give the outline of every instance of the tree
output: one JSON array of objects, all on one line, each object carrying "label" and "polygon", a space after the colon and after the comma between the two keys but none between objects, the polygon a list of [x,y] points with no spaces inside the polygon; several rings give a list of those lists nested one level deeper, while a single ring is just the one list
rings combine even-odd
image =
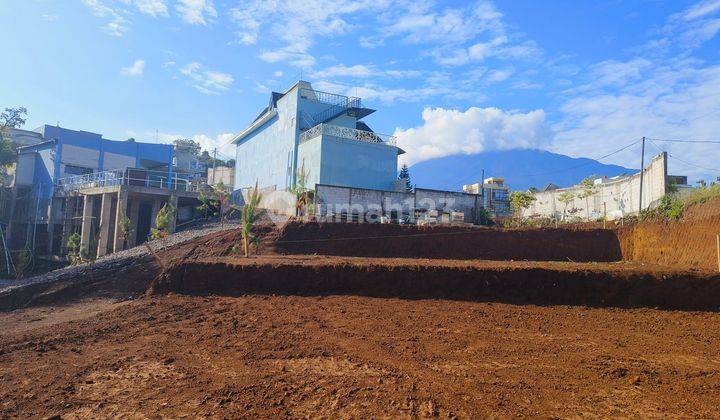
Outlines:
[{"label": "tree", "polygon": [[198,200],[200,202],[200,206],[197,207],[197,210],[203,213],[206,220],[209,216],[213,216],[218,213],[218,208],[219,206],[217,200],[215,200],[213,190],[209,187],[199,189]]},{"label": "tree", "polygon": [[227,209],[230,199],[231,192],[229,187],[225,185],[221,180],[214,188],[214,194],[217,201],[219,205],[219,210],[221,227],[223,226],[223,222],[225,213]]},{"label": "tree", "polygon": [[257,251],[258,246],[257,237],[253,231],[254,224],[259,220],[259,213],[256,211],[261,199],[261,194],[260,194],[257,181],[256,180],[256,185],[249,196],[248,200],[243,207],[242,212],[242,227],[241,231],[243,243],[243,251],[245,257],[249,257],[249,249],[250,243],[254,243]]},{"label": "tree", "polygon": [[161,208],[156,217],[156,228],[151,228],[151,235],[153,239],[160,239],[165,237],[173,233],[171,223],[175,217],[175,213],[176,209],[172,204],[168,202]]},{"label": "tree", "polygon": [[413,187],[411,183],[409,169],[407,165],[408,164],[403,164],[401,168],[401,170],[399,174],[398,179],[403,180],[405,180],[405,188],[406,192],[411,192],[413,191]]},{"label": "tree", "polygon": [[509,196],[511,211],[518,217],[522,217],[522,211],[530,207],[537,198],[531,192],[527,191],[512,191]]},{"label": "tree", "polygon": [[81,235],[76,232],[68,237],[67,247],[68,253],[68,259],[73,266],[82,262],[81,251],[80,253]]},{"label": "tree", "polygon": [[590,218],[589,205],[589,198],[597,193],[595,182],[596,176],[591,176],[584,179],[579,183],[582,188],[582,192],[578,195],[578,198],[585,199],[586,205],[586,215],[588,219]]},{"label": "tree", "polygon": [[4,112],[0,113],[0,127],[5,128],[18,128],[24,125],[26,121],[27,109],[24,107],[20,107],[18,108],[5,108]]},{"label": "tree", "polygon": [[568,205],[575,199],[575,195],[568,191],[565,191],[558,195],[558,201],[559,201],[564,204],[563,216],[563,220],[566,218]]},{"label": "tree", "polygon": [[24,106],[17,108],[6,108],[0,115],[0,165],[2,166],[3,176],[6,174],[7,167],[15,162],[17,153],[17,146],[11,142],[9,134],[9,128],[18,128],[24,125],[26,121],[25,115],[27,114],[27,110]]},{"label": "tree", "polygon": [[118,224],[120,231],[120,235],[123,240],[123,249],[132,231],[132,223],[130,219],[126,215],[124,210],[121,210],[120,215],[118,220]]},{"label": "tree", "polygon": [[295,207],[296,216],[300,216],[303,212],[305,208],[308,204],[308,199],[306,183],[309,175],[309,171],[306,172],[304,168],[304,158],[301,165],[297,172],[297,177],[296,184],[292,189],[291,187],[291,192],[296,196],[296,200]]}]

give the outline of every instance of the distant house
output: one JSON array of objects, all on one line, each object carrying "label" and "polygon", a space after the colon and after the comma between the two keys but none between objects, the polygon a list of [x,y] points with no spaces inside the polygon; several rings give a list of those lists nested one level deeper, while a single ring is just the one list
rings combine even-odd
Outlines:
[{"label": "distant house", "polygon": [[307,188],[313,188],[317,183],[348,187],[387,190],[396,189],[398,155],[404,152],[396,146],[394,137],[377,133],[361,120],[375,111],[364,107],[360,99],[316,90],[308,82],[300,81],[284,93],[272,92],[267,105],[250,125],[236,136],[232,141],[236,145],[235,190],[251,188],[257,183],[262,190],[289,190],[295,186],[299,176],[304,177]]},{"label": "distant house", "polygon": [[[19,148],[16,174],[10,205],[7,235],[12,248],[30,247],[42,254],[64,254],[68,236],[74,232],[82,233],[82,246],[88,249],[89,254],[100,256],[146,240],[154,221],[154,217],[164,203],[171,202],[183,213],[192,210],[194,194],[191,177],[178,172],[174,166],[174,145],[139,142],[133,140],[115,141],[106,139],[100,134],[45,125],[34,131],[40,136],[28,135],[42,141]],[[120,241],[117,225],[120,215],[126,215],[131,221],[133,234],[125,241]]]},{"label": "distant house", "polygon": [[509,215],[509,188],[506,186],[503,178],[495,177],[491,177],[483,180],[482,184],[477,183],[468,185],[463,185],[463,192],[480,195],[482,199],[482,206],[497,217],[504,217]]}]

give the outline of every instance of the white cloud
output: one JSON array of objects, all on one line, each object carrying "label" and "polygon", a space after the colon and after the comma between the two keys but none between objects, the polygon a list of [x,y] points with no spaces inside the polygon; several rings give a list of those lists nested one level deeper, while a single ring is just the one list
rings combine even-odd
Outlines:
[{"label": "white cloud", "polygon": [[491,83],[496,83],[504,81],[510,77],[514,72],[511,70],[491,70],[487,75],[487,81]]},{"label": "white cloud", "polygon": [[140,12],[155,17],[164,17],[168,16],[168,9],[165,0],[134,0],[133,2]]},{"label": "white cloud", "polygon": [[387,26],[384,31],[386,36],[400,36],[405,42],[416,44],[420,43],[459,44],[475,39],[479,35],[486,32],[501,33],[504,29],[501,15],[489,1],[477,1],[464,8],[447,8],[441,11],[437,12],[427,5],[421,5],[405,10],[399,9],[397,15],[392,17],[392,23]]},{"label": "white cloud", "polygon": [[389,0],[290,0],[282,1],[250,0],[240,2],[231,12],[231,18],[238,27],[237,40],[240,44],[251,45],[256,43],[261,31],[266,31],[272,40],[281,43],[276,47],[263,50],[259,56],[262,60],[273,63],[282,62],[301,68],[312,68],[317,61],[310,51],[316,38],[341,35],[346,33],[354,26],[346,21],[346,17],[359,13],[371,14],[387,7]]},{"label": "white cloud", "polygon": [[101,26],[101,29],[110,35],[118,37],[123,37],[128,30],[127,20],[118,11],[99,0],[84,0],[85,5],[88,6],[96,17],[107,19],[109,20],[105,25]]},{"label": "white cloud", "polygon": [[372,65],[360,65],[347,66],[343,64],[339,64],[325,69],[321,71],[314,72],[312,75],[313,78],[320,79],[338,77],[369,78],[370,77],[378,76],[380,72]]},{"label": "white cloud", "polygon": [[44,21],[49,22],[54,22],[58,20],[59,18],[59,16],[55,14],[43,14],[41,17]]},{"label": "white cloud", "polygon": [[455,110],[441,108],[427,108],[422,112],[423,125],[407,129],[396,129],[394,134],[397,138],[399,147],[408,152],[400,157],[405,163],[412,164],[424,160],[456,154],[472,154],[488,150],[544,147],[551,139],[551,133],[546,124],[544,110],[536,110],[525,113],[513,111],[506,111],[496,108],[482,108],[472,107],[463,112]]},{"label": "white cloud", "polygon": [[218,158],[234,158],[235,154],[235,146],[230,142],[237,133],[222,133],[215,136],[202,133],[189,136],[185,134],[145,132],[145,136],[149,138],[153,138],[157,135],[159,142],[169,144],[178,139],[191,139],[200,144],[202,150],[207,151],[212,154],[213,150],[217,148]]},{"label": "white cloud", "polygon": [[342,64],[338,64],[309,74],[311,78],[317,80],[337,78],[348,78],[361,79],[385,77],[400,78],[408,78],[421,76],[422,72],[415,70],[405,70],[379,69],[375,64],[360,64],[349,66]]},{"label": "white cloud", "polygon": [[[600,153],[610,152],[644,136],[658,138],[701,139],[716,138],[720,128],[720,119],[716,117],[720,112],[720,66],[703,66],[700,61],[689,59],[676,59],[663,62],[654,62],[624,86],[622,92],[609,88],[579,93],[567,100],[561,108],[564,118],[554,127],[557,133],[551,149],[574,156],[595,156]],[[668,143],[657,144],[682,160],[706,167],[718,167],[717,161],[720,154],[715,145]],[[639,146],[608,158],[608,162],[639,168]],[[685,164],[671,157],[669,161],[670,172],[698,176],[709,173],[700,168]],[[648,154],[658,154],[654,145],[647,144]]]},{"label": "white cloud", "polygon": [[200,144],[203,150],[207,150],[211,153],[216,147],[220,158],[221,157],[228,158],[229,157],[234,158],[235,154],[235,147],[230,141],[235,137],[236,133],[222,133],[215,136],[211,136],[204,134],[198,134],[191,136],[192,139]]},{"label": "white cloud", "polygon": [[217,12],[212,0],[178,0],[176,8],[182,19],[187,23],[195,25],[205,25],[212,19],[217,17]]},{"label": "white cloud", "polygon": [[132,66],[123,68],[121,70],[121,74],[132,77],[139,76],[143,74],[146,62],[143,60],[139,59],[135,60]]},{"label": "white cloud", "polygon": [[681,18],[687,21],[696,19],[704,17],[720,10],[720,0],[706,0],[695,4],[687,9],[681,13]]},{"label": "white cloud", "polygon": [[205,69],[203,65],[197,62],[192,62],[180,69],[180,73],[191,81],[192,86],[203,94],[214,95],[227,91],[234,82],[233,76],[229,74]]}]

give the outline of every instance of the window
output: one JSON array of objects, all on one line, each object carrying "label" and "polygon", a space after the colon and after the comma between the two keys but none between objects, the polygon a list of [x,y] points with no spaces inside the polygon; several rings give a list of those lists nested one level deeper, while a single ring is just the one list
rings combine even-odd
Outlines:
[{"label": "window", "polygon": [[66,164],[64,174],[65,172],[65,176],[69,176],[82,175],[94,173],[92,168],[88,168],[72,165],[67,165]]}]

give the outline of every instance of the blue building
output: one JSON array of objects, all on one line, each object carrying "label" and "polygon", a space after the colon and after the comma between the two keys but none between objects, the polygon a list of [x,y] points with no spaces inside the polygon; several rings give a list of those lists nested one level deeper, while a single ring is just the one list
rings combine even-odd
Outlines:
[{"label": "blue building", "polygon": [[[84,247],[93,248],[91,254],[103,255],[126,245],[113,243],[112,235],[117,236],[116,221],[119,214],[127,214],[135,226],[136,235],[128,241],[130,245],[143,240],[153,223],[152,217],[176,190],[189,191],[189,180],[180,178],[174,167],[174,145],[137,142],[133,140],[115,141],[106,139],[100,134],[45,125],[35,130],[41,138],[38,144],[19,147],[14,183],[10,205],[7,235],[12,248],[29,247],[51,253],[64,249],[69,234],[82,229]],[[101,239],[100,247],[92,243],[98,235]]]},{"label": "blue building", "polygon": [[288,190],[295,185],[301,168],[306,181],[306,186],[313,189],[316,184],[322,184],[371,189],[392,190],[396,189],[398,155],[404,152],[397,147],[393,137],[376,133],[361,120],[375,111],[362,106],[361,99],[314,90],[308,82],[300,81],[284,93],[272,93],[268,104],[251,124],[232,140],[236,147],[235,190],[253,188],[257,182],[262,190]]}]

